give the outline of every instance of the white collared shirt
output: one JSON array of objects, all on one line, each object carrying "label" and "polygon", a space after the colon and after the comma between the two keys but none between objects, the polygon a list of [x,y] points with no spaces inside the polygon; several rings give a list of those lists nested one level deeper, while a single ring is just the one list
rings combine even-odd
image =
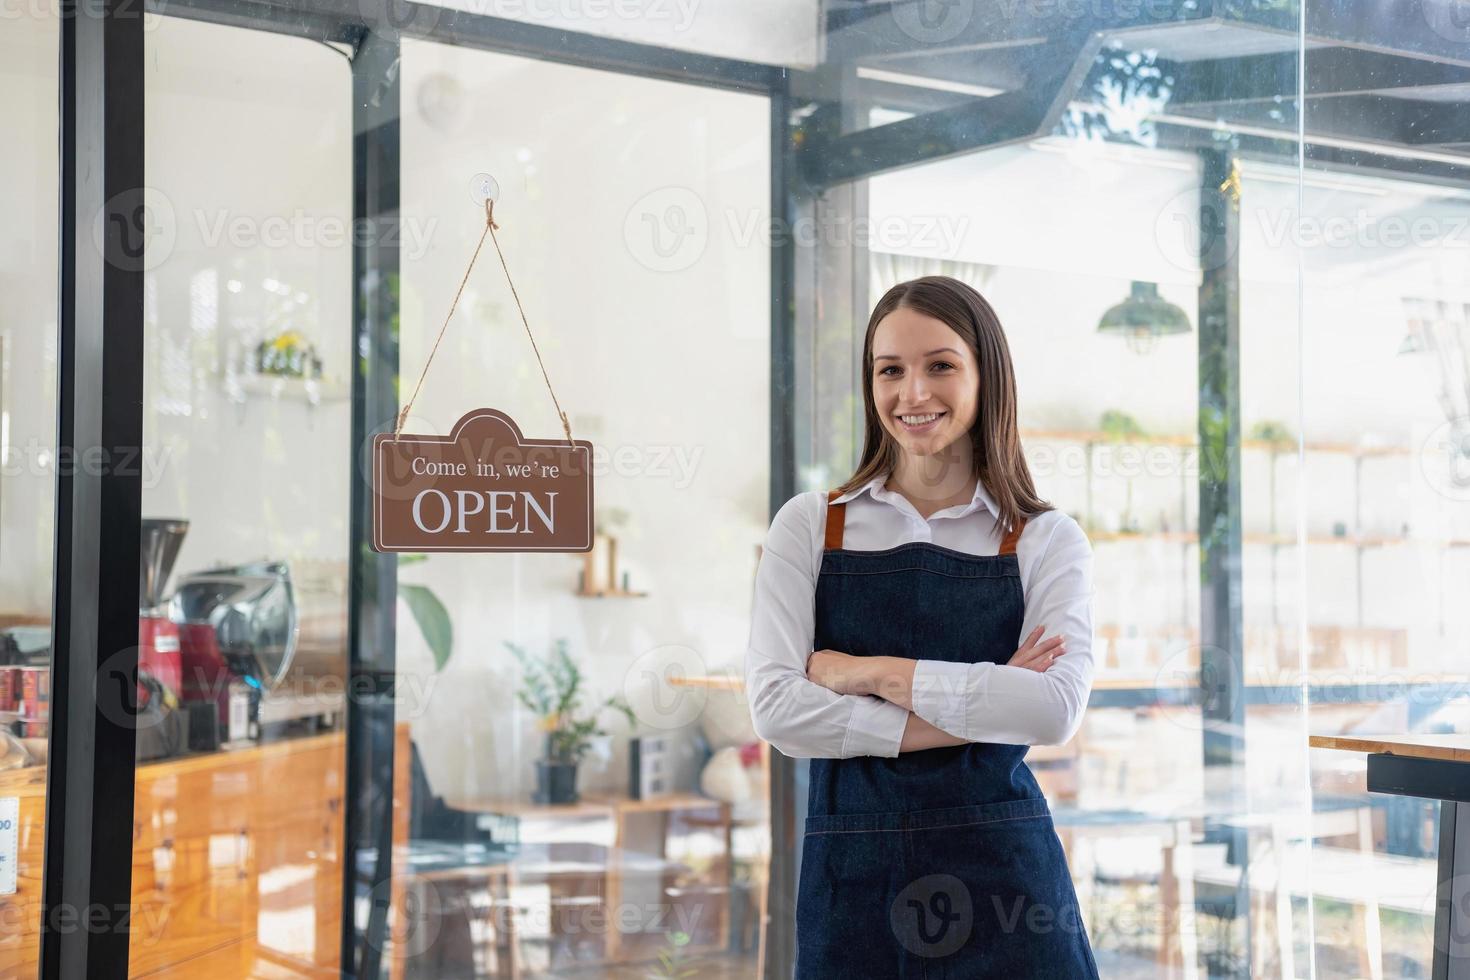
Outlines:
[{"label": "white collared shirt", "polygon": [[[1094,669],[1092,548],[1083,530],[1069,515],[1053,509],[1029,519],[1015,545],[1026,609],[1020,635],[1006,640],[1015,649],[1037,624],[1046,626],[1042,639],[1064,635],[1066,651],[1044,672],[988,662],[969,664],[919,658],[913,677],[912,710],[934,726],[966,741],[1017,744],[1063,744],[1076,733],[1089,697]],[[806,664],[814,646],[816,584],[825,542],[826,490],[811,490],[790,498],[772,520],[757,570],[751,627],[745,662],[745,689],[757,734],[791,758],[897,757],[910,711],[874,695],[839,695],[806,678]],[[997,555],[1002,537],[995,504],[979,480],[971,502],[939,510],[925,520],[902,495],[884,487],[888,474],[883,472],[865,485],[836,498],[847,503],[842,547],[855,550],[880,550],[919,540],[974,555]]]}]

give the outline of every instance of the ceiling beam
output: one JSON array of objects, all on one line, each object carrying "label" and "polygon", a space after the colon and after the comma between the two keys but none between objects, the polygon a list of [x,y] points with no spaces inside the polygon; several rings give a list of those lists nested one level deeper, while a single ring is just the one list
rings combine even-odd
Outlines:
[{"label": "ceiling beam", "polygon": [[1299,66],[1305,70],[1306,94],[1312,98],[1357,95],[1436,86],[1470,83],[1470,67],[1346,48],[1309,49],[1301,66],[1296,52],[1170,63],[1175,82],[1170,103],[1173,107],[1291,100],[1296,98]]},{"label": "ceiling beam", "polygon": [[812,187],[822,188],[980,149],[989,149],[1049,134],[1091,67],[1102,39],[1088,32],[1048,44],[1033,64],[1031,80],[1019,89],[988,97],[971,99],[959,105],[921,114],[901,121],[844,134],[835,133],[831,125],[811,127],[800,155],[803,176]]}]

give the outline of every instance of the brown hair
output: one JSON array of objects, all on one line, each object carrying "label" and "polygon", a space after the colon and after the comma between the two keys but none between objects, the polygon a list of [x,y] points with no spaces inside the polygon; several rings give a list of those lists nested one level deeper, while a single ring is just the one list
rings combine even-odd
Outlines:
[{"label": "brown hair", "polygon": [[942,321],[963,338],[976,358],[979,373],[978,412],[970,432],[974,472],[998,506],[1000,526],[1012,530],[1021,516],[1029,517],[1055,508],[1039,498],[1021,448],[1017,422],[1017,395],[1014,371],[1005,335],[996,312],[977,290],[956,278],[934,275],[898,283],[886,292],[872,311],[864,340],[862,386],[866,432],[858,470],[837,490],[842,494],[861,486],[879,474],[894,470],[901,448],[878,419],[873,393],[873,344],[876,327],[882,319],[897,308],[909,308]]}]

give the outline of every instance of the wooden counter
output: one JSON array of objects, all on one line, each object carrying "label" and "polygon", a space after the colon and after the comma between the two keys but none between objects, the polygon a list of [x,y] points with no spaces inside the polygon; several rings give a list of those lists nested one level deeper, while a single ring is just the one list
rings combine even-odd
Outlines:
[{"label": "wooden counter", "polygon": [[[175,977],[338,976],[341,935],[345,777],[345,734],[336,732],[138,765],[134,806],[130,976]],[[0,977],[36,976],[38,964],[46,767],[37,766],[0,773],[0,797],[19,797],[17,894],[0,897]],[[394,842],[402,845],[407,840],[409,735],[406,722],[396,731]]]}]

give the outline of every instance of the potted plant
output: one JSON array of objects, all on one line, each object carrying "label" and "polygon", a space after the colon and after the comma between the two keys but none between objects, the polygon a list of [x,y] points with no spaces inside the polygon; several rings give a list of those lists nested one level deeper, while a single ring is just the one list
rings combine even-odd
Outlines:
[{"label": "potted plant", "polygon": [[279,377],[311,379],[320,378],[322,374],[323,362],[314,345],[309,342],[301,332],[293,329],[288,329],[258,344],[256,350],[256,367],[259,373]]},{"label": "potted plant", "polygon": [[567,653],[565,638],[554,641],[554,654],[546,661],[532,658],[519,645],[504,641],[523,667],[522,687],[517,692],[517,699],[538,716],[538,730],[547,733],[544,756],[536,761],[538,785],[532,799],[538,803],[574,803],[580,798],[576,788],[577,765],[590,747],[592,738],[608,734],[597,722],[602,711],[611,707],[623,712],[631,727],[636,721],[631,706],[615,695],[588,711],[582,708],[582,687],[584,675]]}]

